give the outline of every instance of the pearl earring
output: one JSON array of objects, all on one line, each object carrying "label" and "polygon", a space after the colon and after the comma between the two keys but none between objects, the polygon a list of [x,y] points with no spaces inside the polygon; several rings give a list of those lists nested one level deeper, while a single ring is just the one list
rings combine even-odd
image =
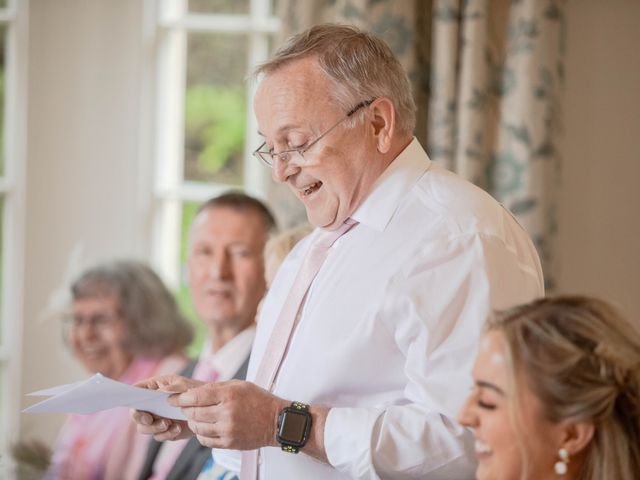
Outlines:
[{"label": "pearl earring", "polygon": [[563,476],[567,473],[569,460],[569,452],[564,448],[560,448],[558,453],[560,460],[554,464],[554,470],[557,475]]}]

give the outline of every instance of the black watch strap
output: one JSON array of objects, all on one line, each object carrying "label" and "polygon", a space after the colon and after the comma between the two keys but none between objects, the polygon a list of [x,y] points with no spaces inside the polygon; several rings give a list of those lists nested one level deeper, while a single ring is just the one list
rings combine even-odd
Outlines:
[{"label": "black watch strap", "polygon": [[312,420],[309,410],[309,406],[303,403],[294,401],[290,406],[286,407],[280,412],[278,420],[278,426],[277,439],[280,444],[283,451],[290,453],[298,453],[300,449],[306,444],[309,434]]}]

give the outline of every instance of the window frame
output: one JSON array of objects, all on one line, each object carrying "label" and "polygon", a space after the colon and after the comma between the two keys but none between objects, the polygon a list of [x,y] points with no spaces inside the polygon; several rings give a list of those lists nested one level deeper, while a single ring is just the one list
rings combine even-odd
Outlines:
[{"label": "window frame", "polygon": [[[147,69],[147,83],[154,86],[143,100],[151,113],[143,125],[143,132],[148,130],[151,146],[141,152],[141,159],[152,158],[144,167],[152,181],[142,187],[149,193],[150,227],[150,262],[170,286],[177,290],[180,286],[182,274],[179,259],[182,203],[187,202],[202,202],[231,188],[239,188],[230,185],[189,181],[183,179],[184,133],[184,103],[186,68],[185,44],[188,33],[246,34],[248,39],[247,71],[259,63],[268,59],[270,38],[280,30],[280,20],[270,12],[272,0],[250,0],[248,14],[186,13],[187,0],[147,0],[145,6],[148,27],[145,34],[153,59],[153,65]],[[250,153],[260,142],[257,125],[252,109],[251,101],[247,101],[242,190],[259,198],[266,198],[270,172],[257,162]],[[255,82],[248,81],[245,87],[247,100],[253,99],[256,87]]]},{"label": "window frame", "polygon": [[0,459],[7,459],[0,463],[0,475],[8,474],[13,465],[9,452],[9,445],[18,439],[20,423],[22,348],[23,326],[23,290],[26,152],[28,45],[28,16],[29,0],[8,0],[6,8],[0,10],[0,23],[6,27],[4,130],[5,138],[4,175],[0,177],[0,197],[2,201],[2,291],[1,318],[2,340],[0,344],[0,386],[9,388],[0,388],[0,426]]}]

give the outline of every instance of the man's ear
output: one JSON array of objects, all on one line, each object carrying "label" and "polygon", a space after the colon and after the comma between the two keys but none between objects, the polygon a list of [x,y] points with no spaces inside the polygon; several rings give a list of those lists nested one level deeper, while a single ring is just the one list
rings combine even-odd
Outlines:
[{"label": "man's ear", "polygon": [[370,114],[372,118],[371,124],[373,128],[374,135],[377,140],[377,148],[380,153],[384,154],[388,152],[391,147],[392,140],[395,130],[395,109],[392,101],[385,97],[378,97],[370,106]]},{"label": "man's ear", "polygon": [[564,448],[568,451],[570,455],[576,455],[585,449],[589,444],[593,438],[595,431],[595,427],[592,421],[567,421],[563,426],[563,441],[559,448]]}]

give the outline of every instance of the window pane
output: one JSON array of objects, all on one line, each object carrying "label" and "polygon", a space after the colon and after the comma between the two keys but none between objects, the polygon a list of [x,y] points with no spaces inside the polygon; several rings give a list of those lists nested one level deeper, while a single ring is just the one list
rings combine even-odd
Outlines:
[{"label": "window pane", "polygon": [[180,284],[180,288],[177,294],[178,303],[182,311],[185,315],[193,324],[195,333],[194,340],[188,350],[189,357],[196,357],[199,353],[207,333],[206,329],[202,321],[198,317],[192,304],[187,283],[187,270],[186,265],[188,250],[188,240],[189,228],[195,216],[199,203],[185,202],[182,208],[181,237],[180,246],[180,266],[183,273]]},{"label": "window pane", "polygon": [[6,25],[0,25],[0,176],[4,175],[5,169],[5,121],[4,117],[5,107],[5,75],[6,45]]},{"label": "window pane", "polygon": [[184,176],[185,180],[241,185],[243,178],[243,164],[246,118],[246,103],[244,78],[247,72],[247,35],[208,34],[192,33],[188,37],[187,75],[185,101],[185,143]]},{"label": "window pane", "polygon": [[195,13],[234,14],[247,14],[249,11],[249,0],[189,0],[189,11]]}]

